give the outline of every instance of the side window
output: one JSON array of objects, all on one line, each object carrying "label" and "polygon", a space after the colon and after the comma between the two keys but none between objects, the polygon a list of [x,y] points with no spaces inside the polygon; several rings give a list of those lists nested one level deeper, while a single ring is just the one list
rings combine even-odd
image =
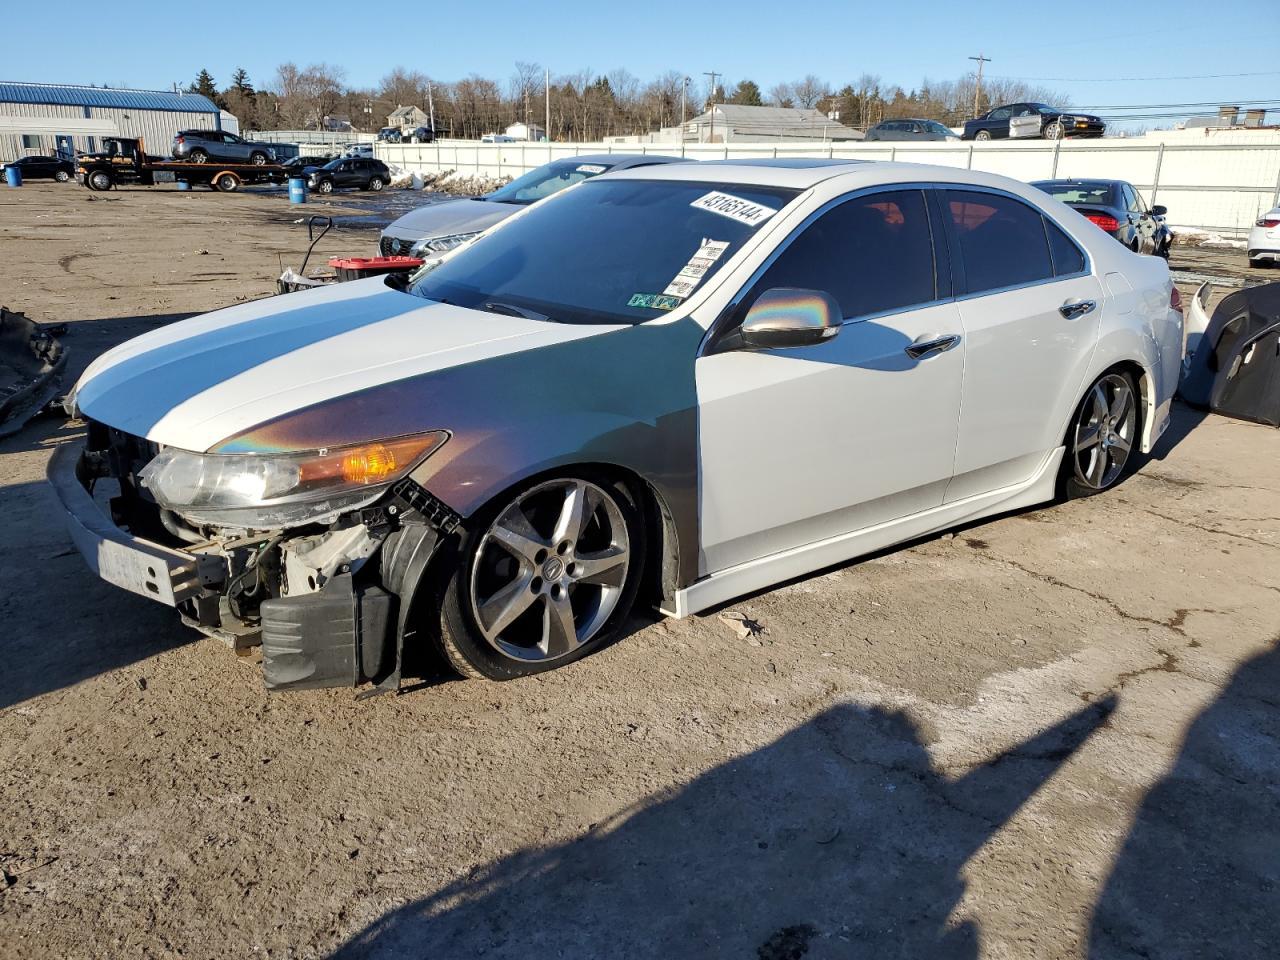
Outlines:
[{"label": "side window", "polygon": [[837,300],[846,319],[898,309],[935,300],[936,292],[932,235],[923,192],[918,189],[870,194],[846,201],[819,217],[788,245],[756,284],[752,296],[775,287],[792,287],[827,291]]},{"label": "side window", "polygon": [[988,119],[993,120],[1004,120],[1009,119],[1012,114],[1012,107],[1002,107],[991,112]]},{"label": "side window", "polygon": [[1136,213],[1141,211],[1141,204],[1137,197],[1136,191],[1130,184],[1124,184],[1124,193],[1126,209]]},{"label": "side window", "polygon": [[1085,258],[1083,253],[1070,237],[1048,217],[1043,217],[1044,226],[1048,239],[1052,262],[1055,276],[1060,277],[1081,273],[1085,270]]},{"label": "side window", "polygon": [[945,204],[957,234],[969,293],[978,293],[1052,278],[1054,274],[1042,214],[1009,195],[950,190],[945,192]]}]

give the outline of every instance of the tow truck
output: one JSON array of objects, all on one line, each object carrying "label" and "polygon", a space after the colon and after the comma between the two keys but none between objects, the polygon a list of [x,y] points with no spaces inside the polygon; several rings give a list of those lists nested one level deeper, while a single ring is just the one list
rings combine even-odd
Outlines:
[{"label": "tow truck", "polygon": [[223,192],[234,192],[244,184],[283,183],[288,179],[288,171],[280,164],[225,163],[212,161],[201,163],[162,159],[146,155],[144,140],[119,137],[104,137],[105,151],[77,156],[76,180],[91,190],[105,191],[122,184],[153,185],[159,183],[174,183],[201,184]]}]

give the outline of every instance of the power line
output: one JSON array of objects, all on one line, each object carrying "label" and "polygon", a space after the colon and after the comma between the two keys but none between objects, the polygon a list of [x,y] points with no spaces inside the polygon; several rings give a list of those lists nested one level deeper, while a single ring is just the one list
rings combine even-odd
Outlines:
[{"label": "power line", "polygon": [[993,75],[990,79],[998,79],[1034,82],[1103,83],[1190,80],[1253,77],[1280,76],[1280,71],[1264,71],[1260,72],[1154,77],[1115,77],[1107,78],[1085,77],[1056,77],[1052,78],[999,75]]},{"label": "power line", "polygon": [[1145,110],[1206,107],[1212,108],[1222,105],[1228,105],[1237,106],[1243,109],[1254,107],[1259,108],[1280,106],[1280,99],[1274,100],[1255,100],[1240,98],[1220,98],[1216,100],[1207,102],[1181,102],[1157,104],[1094,104],[1086,102],[1083,106],[1088,106],[1100,110]]}]

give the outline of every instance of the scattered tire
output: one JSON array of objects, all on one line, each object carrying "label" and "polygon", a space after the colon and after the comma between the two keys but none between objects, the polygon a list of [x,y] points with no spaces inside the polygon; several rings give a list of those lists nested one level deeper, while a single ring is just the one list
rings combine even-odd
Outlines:
[{"label": "scattered tire", "polygon": [[194,149],[189,156],[189,162],[200,164],[208,163],[209,158],[208,153],[202,149]]},{"label": "scattered tire", "polygon": [[587,472],[541,482],[504,497],[481,512],[460,543],[456,563],[448,574],[439,608],[440,642],[446,660],[463,677],[508,680],[544,672],[574,662],[616,639],[627,621],[643,573],[645,556],[644,528],[639,510],[625,485]]},{"label": "scattered tire", "polygon": [[63,183],[68,182],[71,178],[70,174],[64,170],[58,170],[55,174],[55,181]]},{"label": "scattered tire", "polygon": [[384,186],[384,181],[379,177],[375,176],[370,179],[367,189],[377,192],[381,191]]},{"label": "scattered tire", "polygon": [[227,193],[235,192],[240,187],[240,178],[229,172],[218,174],[213,183],[216,189],[222,192]]},{"label": "scattered tire", "polygon": [[1137,448],[1140,434],[1139,396],[1135,382],[1128,372],[1113,370],[1098,378],[1083,397],[1072,420],[1066,439],[1066,451],[1062,466],[1062,488],[1065,499],[1074,499],[1097,494],[1111,488],[1134,467],[1139,459]]},{"label": "scattered tire", "polygon": [[980,130],[975,135],[974,139],[978,141],[987,141],[991,140],[991,135],[989,131],[985,130]]}]

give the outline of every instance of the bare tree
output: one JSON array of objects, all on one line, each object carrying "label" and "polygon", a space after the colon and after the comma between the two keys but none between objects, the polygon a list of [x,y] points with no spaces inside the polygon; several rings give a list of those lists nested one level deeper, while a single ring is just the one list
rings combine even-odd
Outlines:
[{"label": "bare tree", "polygon": [[793,84],[784,82],[777,84],[771,88],[768,94],[768,104],[773,106],[790,108],[796,106],[796,99]]},{"label": "bare tree", "polygon": [[792,85],[792,94],[797,105],[804,108],[814,108],[818,101],[829,95],[829,84],[814,75],[810,74]]},{"label": "bare tree", "polygon": [[528,125],[534,112],[532,102],[534,97],[542,91],[544,79],[543,67],[536,62],[516,61],[515,71],[511,78],[511,90],[513,105],[516,109],[516,116]]}]

